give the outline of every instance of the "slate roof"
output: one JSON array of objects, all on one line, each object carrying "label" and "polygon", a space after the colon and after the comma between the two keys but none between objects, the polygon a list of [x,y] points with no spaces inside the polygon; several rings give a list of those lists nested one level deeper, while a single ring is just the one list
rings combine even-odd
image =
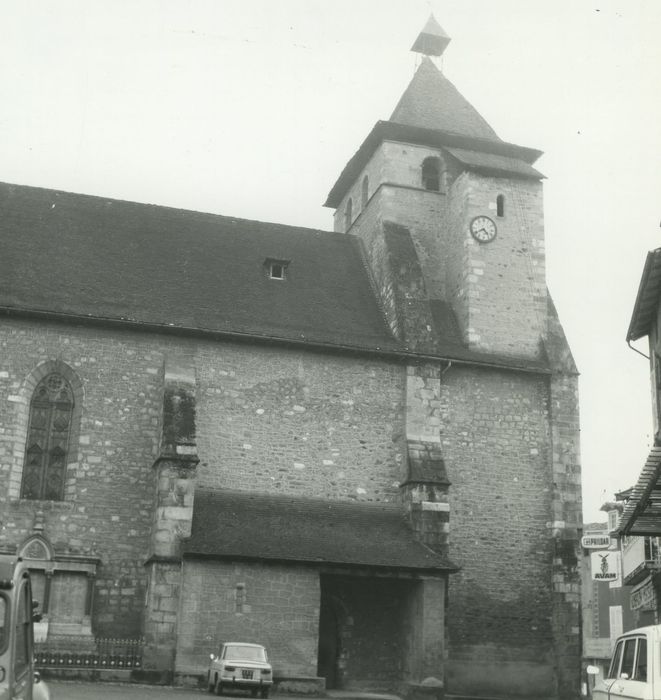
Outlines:
[{"label": "slate roof", "polygon": [[448,152],[468,169],[495,175],[513,175],[531,179],[540,179],[545,177],[527,162],[515,157],[466,149],[449,147],[443,149]]},{"label": "slate roof", "polygon": [[[166,328],[188,328],[371,349],[397,349],[401,347],[390,333],[370,285],[356,237],[334,233],[37,188],[0,184],[0,307],[16,312],[27,310],[149,324]],[[268,257],[289,261],[286,281],[269,279],[263,264]]]},{"label": "slate roof", "polygon": [[320,565],[336,565],[451,572],[458,569],[449,560],[415,540],[400,506],[393,504],[347,502],[227,490],[217,491],[199,489],[196,493],[191,537],[184,543],[184,556],[226,559],[240,559],[296,562]]},{"label": "slate roof", "polygon": [[425,56],[392,114],[390,121],[406,125],[445,131],[471,137],[499,140],[497,134],[471,104],[464,98],[451,81],[447,79],[429,58]]}]

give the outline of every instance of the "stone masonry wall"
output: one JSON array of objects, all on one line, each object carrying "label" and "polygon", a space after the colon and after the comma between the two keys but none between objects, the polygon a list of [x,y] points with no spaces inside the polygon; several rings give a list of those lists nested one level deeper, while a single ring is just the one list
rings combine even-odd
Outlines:
[{"label": "stone masonry wall", "polygon": [[404,368],[378,361],[228,344],[219,353],[211,344],[197,348],[198,388],[197,420],[199,457],[198,487],[245,489],[348,500],[385,501],[399,500],[398,487],[404,475],[405,442],[403,433],[405,386]]},{"label": "stone masonry wall", "polygon": [[551,591],[553,544],[548,528],[553,492],[549,419],[549,395],[547,378],[494,371],[477,371],[452,366],[443,376],[441,388],[441,444],[450,485],[451,527],[449,557],[463,568],[450,577],[448,620],[448,690],[455,693],[496,695],[498,691],[532,697],[541,687],[553,693],[555,669],[551,619],[553,608]]},{"label": "stone masonry wall", "polygon": [[[354,221],[350,232],[361,237],[370,251],[380,244],[380,225],[382,221],[391,221],[409,228],[424,275],[426,287],[430,298],[445,298],[444,262],[445,247],[447,197],[442,193],[423,190],[421,184],[421,166],[425,158],[432,156],[443,160],[440,150],[406,144],[386,142],[377,149],[364,170],[344,198],[335,213],[335,231],[344,231],[344,214],[347,200],[350,196],[353,202]],[[372,272],[376,277],[382,302],[388,298],[387,285],[379,278],[385,269],[378,257],[371,252]],[[365,173],[370,179],[370,199],[366,210],[356,209],[356,202],[360,195],[360,184]]]},{"label": "stone masonry wall", "polygon": [[[93,628],[96,634],[116,636],[136,636],[140,634],[146,582],[143,564],[147,556],[152,515],[153,481],[151,466],[156,455],[159,418],[162,406],[161,385],[162,354],[155,344],[129,336],[125,338],[99,330],[3,319],[0,326],[0,547],[16,546],[31,534],[39,511],[43,513],[44,535],[51,541],[57,553],[96,556],[101,558],[95,583]],[[77,443],[71,446],[66,493],[64,501],[38,501],[24,500],[9,492],[7,487],[13,474],[19,484],[23,463],[30,396],[26,394],[30,376],[40,364],[57,358],[70,367],[82,384],[80,426]]]},{"label": "stone masonry wall", "polygon": [[307,567],[248,563],[202,562],[186,560],[184,566],[183,591],[175,671],[178,676],[207,674],[210,652],[217,653],[223,641],[236,641],[265,644],[274,668],[274,676],[305,677],[316,677],[320,594],[318,571]]},{"label": "stone masonry wall", "polygon": [[[454,201],[451,231],[452,241],[447,274],[449,299],[462,324],[467,341],[473,349],[511,356],[539,357],[541,352],[541,338],[546,336],[547,303],[542,194],[542,184],[536,181],[481,176],[473,173],[464,173],[453,185],[451,197]],[[499,229],[496,237],[491,243],[479,244],[469,233],[469,223],[477,215],[490,215]],[[503,217],[496,216],[496,200],[499,194],[504,196],[505,208]]]},{"label": "stone masonry wall", "polygon": [[[99,328],[3,319],[0,325],[0,387],[3,391],[0,403],[0,547],[14,547],[30,535],[39,512],[43,512],[44,533],[58,552],[99,556],[92,627],[96,635],[133,636],[140,633],[147,577],[144,567],[149,551],[155,489],[154,460],[158,453],[163,402],[163,366],[170,355],[194,368],[197,381],[198,487],[248,489],[351,500],[388,501],[399,500],[399,484],[404,476],[405,437],[403,433],[405,392],[405,368],[385,362],[257,346],[224,344],[131,332],[115,332]],[[9,493],[10,480],[20,483],[25,446],[29,377],[41,363],[57,359],[67,364],[80,380],[82,401],[78,444],[72,446],[65,501],[27,501]]]}]

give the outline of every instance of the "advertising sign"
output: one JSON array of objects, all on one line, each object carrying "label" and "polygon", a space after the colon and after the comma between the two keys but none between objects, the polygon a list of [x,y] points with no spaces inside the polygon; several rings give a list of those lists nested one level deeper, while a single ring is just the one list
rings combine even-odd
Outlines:
[{"label": "advertising sign", "polygon": [[602,531],[595,531],[593,532],[586,532],[581,539],[581,544],[584,549],[601,549],[610,547],[611,539],[609,534]]},{"label": "advertising sign", "polygon": [[592,580],[599,581],[612,582],[617,580],[620,576],[620,553],[616,551],[607,551],[605,552],[595,552],[591,553],[591,564]]},{"label": "advertising sign", "polygon": [[632,590],[630,596],[630,604],[631,610],[656,610],[656,598],[654,589],[651,578],[648,580],[639,585]]}]

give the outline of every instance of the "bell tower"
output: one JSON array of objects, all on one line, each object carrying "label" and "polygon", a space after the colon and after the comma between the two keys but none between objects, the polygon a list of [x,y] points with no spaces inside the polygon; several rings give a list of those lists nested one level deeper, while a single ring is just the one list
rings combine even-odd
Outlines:
[{"label": "bell tower", "polygon": [[[432,15],[411,49],[422,55],[419,66],[388,121],[379,121],[340,175],[325,204],[335,209],[335,230],[356,235],[363,241],[372,275],[393,333],[411,348],[437,347],[448,323],[455,324],[462,346],[474,353],[538,361],[547,332],[547,308],[541,174],[532,166],[542,152],[503,141],[431,59],[442,55],[451,40]],[[402,278],[402,251],[406,251],[406,275]]]}]

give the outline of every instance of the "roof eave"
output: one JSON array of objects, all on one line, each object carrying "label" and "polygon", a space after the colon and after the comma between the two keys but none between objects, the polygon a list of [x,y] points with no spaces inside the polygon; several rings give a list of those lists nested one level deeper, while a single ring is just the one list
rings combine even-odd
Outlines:
[{"label": "roof eave", "polygon": [[322,559],[311,559],[292,557],[274,557],[228,553],[217,553],[201,552],[192,550],[183,552],[183,559],[198,559],[222,561],[232,560],[261,562],[273,564],[294,564],[319,567],[336,567],[356,569],[368,569],[378,571],[406,571],[412,573],[439,573],[448,574],[460,571],[460,567],[449,561],[442,564],[431,566],[392,565],[378,564],[366,562],[347,562]]},{"label": "roof eave", "polygon": [[[649,511],[650,497],[653,491],[661,489],[661,447],[654,446],[650,452],[636,484],[633,488],[629,500],[624,509],[617,531],[621,535],[648,534],[661,535],[661,510],[657,508],[654,512]],[[659,523],[658,528],[649,528],[643,524],[645,520],[652,520]]]},{"label": "roof eave", "polygon": [[635,341],[649,334],[652,320],[657,306],[661,289],[661,247],[648,252],[640,282],[626,338],[627,342]]},{"label": "roof eave", "polygon": [[439,130],[407,125],[389,121],[378,121],[356,152],[348,162],[330,192],[323,206],[337,208],[348,190],[378,146],[385,140],[389,140],[436,147],[451,146],[518,158],[529,164],[533,163],[542,155],[542,151],[498,140],[488,139]]},{"label": "roof eave", "polygon": [[246,332],[193,327],[142,321],[133,319],[100,317],[70,313],[0,306],[0,316],[12,316],[69,323],[87,324],[107,328],[121,328],[129,330],[193,337],[198,337],[235,342],[252,342],[270,344],[285,347],[302,347],[314,351],[343,353],[364,356],[379,357],[388,360],[405,362],[411,360],[444,362],[459,366],[466,366],[507,370],[545,376],[553,374],[551,368],[544,362],[521,361],[516,358],[462,357],[460,353],[448,352],[420,352],[401,347],[387,347],[334,343],[304,338],[294,338]]}]

